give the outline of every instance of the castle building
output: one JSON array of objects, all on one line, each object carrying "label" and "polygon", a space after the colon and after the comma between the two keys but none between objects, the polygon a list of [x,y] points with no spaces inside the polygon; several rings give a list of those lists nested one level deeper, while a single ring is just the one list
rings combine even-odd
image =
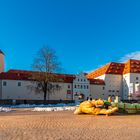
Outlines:
[{"label": "castle building", "polygon": [[[115,96],[119,96],[122,100],[135,99],[139,99],[140,95],[140,60],[128,60],[127,62],[123,63],[117,63],[113,62],[109,63],[102,67],[94,71],[87,74],[83,73],[77,74],[57,74],[57,76],[63,81],[55,83],[61,87],[60,90],[54,92],[54,93],[50,94],[49,100],[69,100],[80,101],[85,100],[90,97],[96,99],[96,98],[100,98],[107,99],[109,95],[110,96],[115,97]],[[43,94],[39,93],[36,93],[35,91],[28,88],[30,84],[31,85],[34,86],[32,80],[31,82],[30,76],[33,72],[34,71],[16,70],[10,70],[6,72],[4,72],[4,54],[1,50],[0,53],[0,100],[43,100]]]},{"label": "castle building", "polygon": [[[103,80],[97,79],[88,79],[85,74],[81,73],[77,75],[65,74],[57,74],[57,77],[58,75],[60,80],[61,78],[63,82],[59,82],[55,83],[57,84],[61,87],[60,90],[53,92],[55,93],[50,94],[50,96],[49,100],[76,100],[74,101],[84,100],[88,98],[86,97],[94,97],[96,98],[102,94],[102,91],[105,84]],[[33,89],[32,91],[27,87],[33,84],[31,81],[30,76],[33,71],[14,70],[10,70],[7,72],[2,72],[0,75],[0,82],[1,86],[0,91],[0,99],[4,99],[4,100],[8,99],[17,100],[43,100],[43,94],[39,93],[36,93]],[[91,95],[91,91],[93,91],[92,93]],[[98,93],[98,95],[95,94]]]},{"label": "castle building", "polygon": [[140,99],[140,60],[135,60],[131,59],[124,63],[116,63],[112,62],[92,72],[87,75],[88,78],[93,79],[100,79],[104,80],[105,84],[105,89],[104,96],[105,94],[104,98],[107,98],[109,95],[114,96],[120,96],[122,100],[135,99]]}]

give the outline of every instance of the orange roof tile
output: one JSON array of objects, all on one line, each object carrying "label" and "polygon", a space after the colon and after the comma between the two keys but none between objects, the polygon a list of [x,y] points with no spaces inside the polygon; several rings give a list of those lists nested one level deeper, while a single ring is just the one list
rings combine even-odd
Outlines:
[{"label": "orange roof tile", "polygon": [[125,65],[124,69],[123,74],[132,73],[140,73],[140,60],[137,60],[132,59],[128,60],[125,64]]},{"label": "orange roof tile", "polygon": [[96,78],[102,75],[107,74],[117,74],[121,75],[123,73],[124,65],[123,63],[118,63],[112,62],[110,63],[109,63],[102,67],[92,72],[87,75],[87,78]]},{"label": "orange roof tile", "polygon": [[87,79],[88,77],[89,79],[98,77],[104,74],[105,74],[108,69],[110,65],[110,64],[111,63],[107,64],[104,66],[86,75]]}]

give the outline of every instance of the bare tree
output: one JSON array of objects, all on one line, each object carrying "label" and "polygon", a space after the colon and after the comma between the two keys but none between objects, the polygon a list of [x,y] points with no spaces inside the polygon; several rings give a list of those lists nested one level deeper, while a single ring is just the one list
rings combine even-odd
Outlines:
[{"label": "bare tree", "polygon": [[58,72],[61,70],[60,65],[60,64],[57,59],[55,51],[47,46],[45,46],[39,50],[38,54],[33,63],[33,69],[37,72],[33,72],[32,75],[32,79],[35,86],[34,88],[36,92],[43,93],[44,93],[44,104],[46,101],[46,97],[48,101],[49,99],[50,94],[54,92],[55,90],[59,90],[60,88],[60,87],[57,83],[57,82],[61,82],[62,80],[57,73]]}]

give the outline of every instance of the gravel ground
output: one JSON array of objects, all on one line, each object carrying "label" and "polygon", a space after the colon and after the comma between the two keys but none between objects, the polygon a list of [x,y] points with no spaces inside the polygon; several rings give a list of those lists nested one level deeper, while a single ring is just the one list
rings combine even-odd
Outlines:
[{"label": "gravel ground", "polygon": [[140,115],[121,115],[105,116],[83,115],[73,115],[72,111],[50,112],[33,112],[29,109],[15,109],[11,112],[6,113],[2,112],[0,114],[0,140],[119,140],[139,140],[140,138]]}]

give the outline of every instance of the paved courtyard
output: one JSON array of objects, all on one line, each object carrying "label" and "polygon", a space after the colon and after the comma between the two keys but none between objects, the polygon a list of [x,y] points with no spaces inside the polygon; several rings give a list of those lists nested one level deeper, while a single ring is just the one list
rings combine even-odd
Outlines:
[{"label": "paved courtyard", "polygon": [[18,109],[16,110],[11,111],[13,112],[5,113],[0,112],[0,140],[119,140],[139,140],[140,138],[140,115],[115,115],[107,117],[108,116],[103,116],[81,115],[73,115],[73,111],[53,112],[33,112],[29,110],[23,109]]}]

